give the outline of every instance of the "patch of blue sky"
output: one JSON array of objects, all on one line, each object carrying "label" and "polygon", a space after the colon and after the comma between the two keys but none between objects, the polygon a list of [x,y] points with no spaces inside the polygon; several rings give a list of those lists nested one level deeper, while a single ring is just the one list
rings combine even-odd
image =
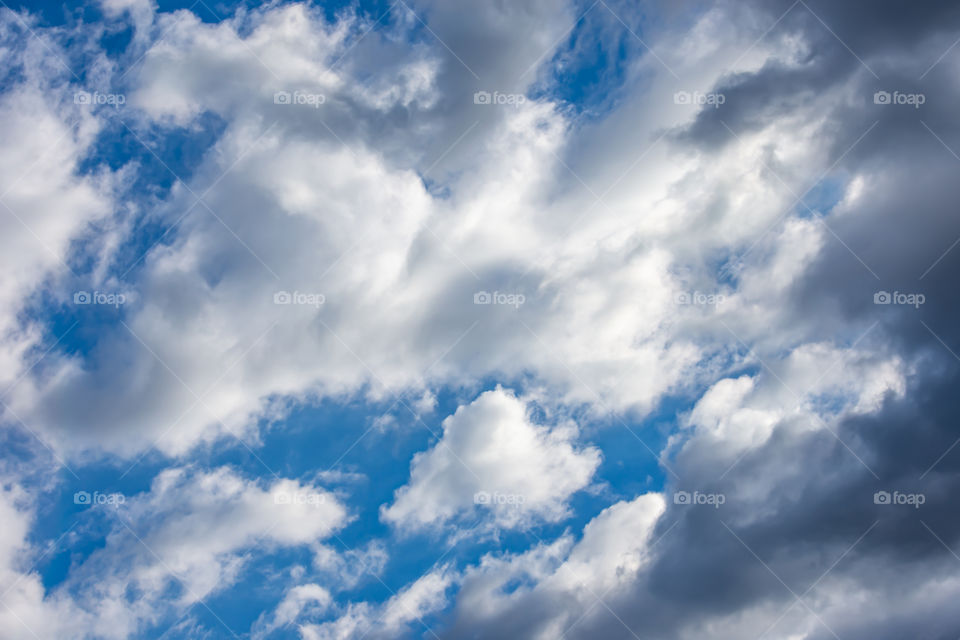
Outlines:
[{"label": "patch of blue sky", "polygon": [[803,201],[797,203],[794,209],[794,214],[800,217],[811,217],[811,211],[820,214],[827,214],[841,201],[848,186],[848,181],[845,177],[835,176],[827,176],[820,180],[803,195]]},{"label": "patch of blue sky", "polygon": [[[312,554],[304,547],[280,549],[260,555],[251,556],[245,564],[240,581],[229,588],[217,591],[204,598],[205,605],[197,604],[190,613],[207,628],[213,637],[231,637],[227,627],[242,638],[263,613],[268,621],[272,612],[292,584],[323,581],[311,577]],[[300,638],[296,622],[268,636],[270,638]],[[299,581],[292,581],[288,571],[297,566],[307,569],[307,573]]]},{"label": "patch of blue sky", "polygon": [[565,43],[559,47],[550,61],[543,66],[549,70],[532,93],[533,98],[544,98],[560,102],[572,110],[574,114],[588,119],[605,117],[615,107],[620,90],[628,79],[629,68],[639,56],[650,54],[641,40],[647,20],[647,16],[636,14],[637,8],[633,3],[594,3],[584,0],[575,9],[578,19]]},{"label": "patch of blue sky", "polygon": [[93,2],[74,3],[61,0],[4,0],[4,6],[18,13],[28,12],[39,19],[39,26],[52,26],[71,25],[79,23],[94,23],[102,20],[103,16],[99,3]]},{"label": "patch of blue sky", "polygon": [[[172,212],[172,218],[154,216],[155,211],[169,195],[171,189],[178,180],[189,186],[195,172],[225,129],[225,122],[215,114],[206,111],[195,119],[189,128],[177,127],[140,131],[124,118],[121,111],[99,137],[92,152],[85,160],[81,170],[85,172],[94,172],[105,166],[114,171],[130,163],[137,165],[136,179],[126,187],[125,200],[136,204],[141,211],[131,231],[117,252],[110,273],[132,280],[142,265],[145,254],[159,243],[170,244],[177,236],[176,224],[187,211]],[[205,209],[199,205],[189,215],[201,214]]]},{"label": "patch of blue sky", "polygon": [[99,43],[102,51],[108,58],[115,59],[119,58],[128,48],[133,39],[135,31],[133,25],[125,21],[112,25],[108,25],[100,39]]},{"label": "patch of blue sky", "polygon": [[[27,11],[39,17],[43,26],[55,26],[98,22],[105,17],[98,2],[68,3],[61,0],[6,0],[4,4],[16,12]],[[253,10],[265,4],[262,0],[156,0],[157,12],[168,13],[184,9],[189,10],[204,22],[215,23],[231,18],[242,10]],[[383,11],[395,3],[387,0],[325,0],[304,2],[309,6],[319,8],[330,20],[343,10],[353,8],[363,13],[381,15]],[[271,5],[291,4],[299,0],[282,0]]]}]

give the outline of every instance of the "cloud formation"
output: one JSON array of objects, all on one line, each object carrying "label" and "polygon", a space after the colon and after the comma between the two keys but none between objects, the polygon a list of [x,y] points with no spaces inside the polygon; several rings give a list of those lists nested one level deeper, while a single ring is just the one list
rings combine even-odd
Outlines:
[{"label": "cloud formation", "polygon": [[594,448],[576,449],[572,443],[578,434],[575,425],[560,425],[550,428],[531,424],[525,404],[508,391],[499,387],[482,394],[469,405],[458,408],[455,414],[444,420],[442,436],[431,449],[416,455],[411,463],[410,482],[396,491],[394,503],[381,510],[383,519],[404,528],[420,528],[440,525],[471,512],[481,521],[489,519],[498,526],[509,528],[530,525],[534,520],[557,521],[568,515],[567,501],[571,494],[586,487],[600,461],[600,452]]},{"label": "cloud formation", "polygon": [[[91,20],[0,10],[0,142],[0,406],[5,453],[0,458],[0,625],[14,637],[253,637],[622,638],[883,638],[956,636],[959,450],[958,202],[960,10],[955,3],[831,2],[585,3],[489,3],[474,7],[424,0],[373,10],[285,2],[212,13],[112,0],[90,7]],[[249,611],[233,611],[223,600],[250,592]]]}]

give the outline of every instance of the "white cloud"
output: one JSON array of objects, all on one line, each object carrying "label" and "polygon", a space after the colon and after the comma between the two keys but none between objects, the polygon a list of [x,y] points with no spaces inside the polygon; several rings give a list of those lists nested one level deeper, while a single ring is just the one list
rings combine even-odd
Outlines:
[{"label": "white cloud", "polygon": [[395,594],[380,606],[365,602],[349,604],[341,615],[334,620],[320,624],[309,624],[299,627],[304,640],[358,640],[362,638],[392,638],[408,632],[411,627],[424,625],[423,618],[447,606],[448,602],[446,592],[457,576],[447,567],[438,567],[425,574]]},{"label": "white cloud", "polygon": [[640,495],[632,501],[621,501],[605,509],[585,526],[581,540],[576,544],[558,571],[544,584],[570,590],[585,589],[588,593],[583,596],[588,600],[591,593],[605,593],[616,586],[632,583],[638,571],[648,563],[650,558],[649,544],[654,527],[665,510],[665,503],[662,495],[654,493]]},{"label": "white cloud", "polygon": [[321,614],[332,604],[332,598],[328,590],[317,584],[309,583],[290,588],[275,609],[271,618],[265,623],[262,617],[259,625],[255,625],[256,630],[253,637],[265,637],[272,632],[290,625],[303,615],[307,616]]},{"label": "white cloud", "polygon": [[600,452],[594,448],[576,447],[577,428],[572,423],[551,427],[532,424],[526,403],[502,387],[482,394],[470,404],[459,407],[455,414],[445,419],[441,438],[432,448],[415,456],[412,463],[409,483],[397,491],[393,504],[381,510],[383,520],[403,528],[417,529],[446,522],[473,511],[482,519],[490,518],[496,525],[506,527],[525,526],[537,521],[557,521],[567,515],[567,500],[575,492],[586,487],[600,462]]},{"label": "white cloud", "polygon": [[652,556],[653,530],[666,506],[662,494],[650,493],[609,506],[586,525],[581,540],[575,544],[568,535],[548,544],[544,543],[520,554],[508,554],[501,557],[485,556],[479,564],[466,570],[461,580],[453,636],[472,628],[499,629],[505,630],[522,623],[515,616],[526,610],[537,610],[541,614],[531,627],[525,627],[526,637],[542,639],[561,636],[568,627],[594,610],[598,598],[614,601],[635,582],[637,576],[649,563]]},{"label": "white cloud", "polygon": [[0,95],[0,233],[0,386],[5,394],[45,351],[37,348],[43,338],[42,329],[19,315],[51,281],[71,273],[66,263],[71,254],[71,242],[90,229],[90,224],[109,215],[113,206],[110,174],[79,175],[79,162],[89,150],[102,124],[84,107],[74,104],[74,88],[66,84],[64,70],[55,56],[63,56],[56,41],[44,34],[34,39],[25,34],[18,36],[19,22],[8,10],[0,14],[0,60],[16,76]]},{"label": "white cloud", "polygon": [[[422,395],[432,386],[475,382],[491,375],[508,381],[532,373],[557,402],[588,405],[595,414],[651,410],[664,393],[691,384],[703,350],[674,300],[687,259],[718,243],[709,232],[690,234],[689,206],[674,188],[695,171],[706,171],[704,198],[732,180],[719,164],[671,160],[663,140],[650,155],[651,175],[621,181],[601,205],[570,176],[568,166],[609,186],[659,134],[654,121],[631,133],[631,142],[608,149],[598,177],[581,166],[613,132],[581,131],[552,102],[531,100],[510,109],[472,104],[473,89],[456,84],[446,68],[433,77],[419,47],[399,47],[375,31],[349,51],[348,24],[329,25],[318,15],[299,5],[268,9],[210,26],[184,11],[156,18],[169,30],[132,75],[131,104],[140,105],[147,120],[186,122],[207,109],[226,119],[226,130],[186,188],[177,184],[158,216],[176,226],[174,243],[153,248],[136,283],[138,304],[128,306],[127,326],[106,330],[92,355],[65,362],[53,378],[31,381],[13,398],[16,411],[56,440],[66,453],[106,450],[130,455],[153,445],[174,456],[232,432],[254,439],[256,416],[282,416],[282,397],[338,396],[367,388],[372,395],[404,390]],[[524,14],[516,30],[543,23],[518,45],[532,54],[535,42],[564,33],[559,18]],[[391,109],[364,109],[361,95],[384,80],[413,84],[391,98]],[[321,108],[273,103],[274,91],[297,85],[326,95]],[[438,198],[427,190],[420,175],[442,156],[451,196]],[[521,307],[472,304],[479,290],[519,293],[527,300]],[[323,294],[323,306],[273,305],[273,295],[280,290]],[[368,47],[389,49],[398,67],[371,71],[363,66]],[[433,105],[434,92],[459,92],[449,115]],[[483,136],[463,138],[449,157],[443,153],[476,121]],[[426,131],[447,139],[441,149],[425,148]],[[402,107],[410,120],[406,127],[393,126],[393,113]],[[757,184],[756,201],[769,198],[767,187]]]},{"label": "white cloud", "polygon": [[[168,470],[159,475],[148,493],[128,497],[120,507],[92,505],[91,509],[116,510],[106,516],[113,523],[104,546],[73,567],[66,581],[47,594],[37,576],[8,556],[0,566],[8,609],[0,612],[6,628],[33,638],[31,631],[43,637],[81,637],[126,638],[137,634],[138,629],[169,611],[180,613],[237,582],[250,555],[282,547],[309,545],[326,537],[344,525],[348,518],[345,507],[321,487],[300,484],[293,480],[278,480],[267,488],[241,477],[227,467],[204,472],[182,468]],[[16,509],[9,500],[0,500],[0,509],[8,511],[6,534],[0,541],[6,551],[21,553],[29,547],[23,536],[30,517],[26,508]],[[305,589],[294,593],[277,614],[287,615],[296,603],[323,601],[316,590]]]},{"label": "white cloud", "polygon": [[139,568],[133,573],[133,579],[158,591],[174,576],[186,588],[181,600],[192,602],[232,581],[241,567],[242,558],[235,553],[246,548],[308,544],[324,538],[343,526],[348,519],[346,509],[333,495],[322,488],[287,479],[276,480],[267,489],[239,476],[227,467],[205,472],[194,472],[181,468],[164,471],[158,476],[145,500],[132,500],[130,517],[136,525],[156,519],[159,524],[137,534],[156,561]]},{"label": "white cloud", "polygon": [[[667,32],[650,41],[684,80],[682,85],[650,54],[630,66],[615,114],[586,122],[545,96],[508,109],[472,104],[476,90],[529,92],[536,76],[521,68],[562,39],[577,14],[552,2],[485,4],[468,22],[454,3],[417,4],[444,45],[416,40],[418,20],[400,11],[386,29],[359,38],[371,21],[344,19],[332,24],[304,5],[271,6],[208,25],[187,10],[158,15],[147,1],[109,0],[103,4],[115,19],[129,10],[146,57],[128,79],[138,132],[165,132],[212,112],[225,129],[188,184],[176,184],[152,218],[174,227],[168,243],[152,248],[135,276],[136,297],[122,326],[104,327],[91,351],[62,358],[23,380],[8,400],[13,408],[68,455],[135,454],[154,446],[175,457],[234,432],[255,442],[260,418],[281,419],[290,401],[407,391],[417,412],[429,413],[442,386],[471,388],[488,378],[541,390],[545,405],[641,418],[667,393],[710,387],[690,413],[687,433],[671,441],[687,459],[727,469],[741,454],[769,443],[775,432],[808,432],[880,409],[884,397],[904,395],[910,363],[809,335],[804,319],[791,318],[793,290],[832,239],[814,219],[780,219],[829,162],[835,135],[823,116],[839,96],[824,90],[788,114],[731,133],[731,144],[691,148],[663,131],[693,122],[697,109],[678,109],[671,99],[676,90],[707,90],[728,79],[730,63],[756,72],[771,58],[797,72],[813,51],[802,36],[775,34],[742,57],[755,35],[739,27],[737,9],[714,8],[683,33]],[[344,585],[357,582],[357,563],[377,573],[387,560],[378,544],[340,556],[321,542],[350,518],[330,491],[287,479],[265,486],[229,471],[180,468],[161,473],[151,490],[120,511],[142,543],[118,522],[104,548],[71,569],[70,587],[83,587],[82,610],[62,591],[45,595],[38,577],[9,559],[26,551],[31,516],[8,491],[0,505],[11,524],[0,540],[12,608],[43,635],[64,636],[63,619],[100,636],[125,637],[169,604],[162,590],[181,584],[181,607],[236,582],[250,553],[280,546],[309,545],[320,573],[345,570]],[[0,377],[19,375],[40,331],[20,315],[26,299],[51,285],[62,298],[70,242],[112,210],[110,179],[76,175],[100,125],[93,116],[70,105],[65,90],[37,80],[57,62],[33,43],[25,81],[0,97],[1,176],[11,209],[30,212],[30,232],[13,217],[0,224],[5,276],[0,276]],[[600,451],[579,445],[575,424],[535,425],[524,402],[498,386],[445,420],[441,439],[412,460],[409,481],[380,515],[402,531],[481,518],[487,528],[563,521],[572,494],[588,486],[599,465]],[[613,505],[588,524],[579,543],[569,534],[525,553],[485,559],[465,576],[460,614],[481,621],[544,597],[574,607],[544,615],[539,634],[554,638],[593,601],[591,592],[622,587],[642,575],[664,499],[651,494]],[[447,605],[446,590],[458,579],[444,571],[427,574],[384,605],[352,603],[332,622],[302,628],[307,637],[351,637],[382,623],[388,636]],[[310,582],[289,590],[275,612],[275,624],[290,624],[332,603],[326,588]],[[677,291],[720,292],[728,298],[720,307],[675,304]],[[524,294],[523,306],[474,305],[478,290]],[[323,94],[321,108],[275,103],[277,90]],[[279,290],[324,295],[323,305],[274,304]],[[714,265],[739,253],[748,269],[720,280]],[[850,207],[871,177],[857,176],[841,202]],[[147,593],[135,604],[125,601],[131,585]],[[754,498],[768,488],[760,482],[743,490]],[[773,371],[740,376],[744,364]],[[528,580],[512,591],[506,583],[519,575]]]},{"label": "white cloud", "polygon": [[906,368],[899,358],[882,356],[855,347],[837,348],[827,343],[804,344],[770,365],[773,371],[754,376],[720,379],[706,391],[689,414],[686,425],[695,428],[695,436],[683,445],[688,454],[709,456],[713,461],[724,459],[730,464],[746,450],[761,447],[777,429],[792,431],[834,429],[839,420],[853,415],[876,412],[887,395],[902,396],[906,388]]},{"label": "white cloud", "polygon": [[380,576],[389,560],[389,556],[384,542],[379,540],[372,540],[363,547],[344,550],[325,545],[317,545],[313,547],[314,554],[313,567],[328,579],[345,589],[353,588],[362,580]]}]

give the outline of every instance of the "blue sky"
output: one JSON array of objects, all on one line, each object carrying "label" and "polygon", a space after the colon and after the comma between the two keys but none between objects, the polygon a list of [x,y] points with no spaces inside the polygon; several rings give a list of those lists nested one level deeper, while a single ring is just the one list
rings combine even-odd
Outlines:
[{"label": "blue sky", "polygon": [[921,629],[930,637],[957,636],[955,565],[960,529],[952,498],[960,484],[953,386],[957,379],[956,216],[958,10],[941,2],[907,15],[896,8],[810,3],[500,2],[176,2],[97,0],[68,7],[58,2],[7,3],[0,14],[0,434],[0,624],[5,638],[438,638],[898,638]]}]

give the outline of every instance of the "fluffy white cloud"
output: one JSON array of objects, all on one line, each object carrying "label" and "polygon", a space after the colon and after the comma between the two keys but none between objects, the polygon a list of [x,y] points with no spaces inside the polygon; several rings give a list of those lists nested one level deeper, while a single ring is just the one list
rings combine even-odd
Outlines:
[{"label": "fluffy white cloud", "polygon": [[[12,384],[25,374],[47,349],[36,348],[44,338],[41,327],[23,319],[22,314],[50,282],[73,275],[67,263],[71,255],[71,242],[91,230],[91,224],[112,214],[112,179],[109,173],[79,175],[80,162],[89,151],[103,123],[91,115],[88,108],[74,104],[74,91],[65,83],[68,78],[56,57],[64,55],[57,42],[44,33],[35,38],[19,33],[19,20],[6,10],[0,16],[0,61],[16,76],[0,95],[0,228],[0,385],[6,398]],[[16,420],[7,412],[6,419]]]},{"label": "fluffy white cloud", "polygon": [[415,529],[446,522],[468,512],[478,512],[480,518],[487,519],[487,511],[495,525],[506,527],[524,526],[540,520],[557,521],[567,515],[566,500],[575,492],[587,486],[601,460],[598,449],[576,447],[577,428],[571,423],[551,427],[532,424],[526,403],[507,390],[499,388],[482,394],[470,404],[458,408],[455,414],[444,420],[442,436],[432,448],[415,456],[412,463],[409,483],[396,491],[394,503],[381,509],[382,519],[401,528]]},{"label": "fluffy white cloud", "polygon": [[589,592],[604,593],[617,586],[631,583],[639,570],[648,563],[650,556],[648,545],[654,527],[666,508],[661,494],[643,494],[631,501],[621,501],[605,509],[585,526],[582,537],[566,558],[561,568],[544,584],[570,590],[583,589]]},{"label": "fluffy white cloud", "polygon": [[159,518],[160,525],[138,534],[144,547],[158,560],[134,573],[134,580],[159,591],[173,574],[184,587],[183,602],[192,602],[229,582],[240,568],[235,552],[244,548],[307,544],[324,538],[343,526],[348,519],[346,510],[333,494],[321,488],[286,479],[276,480],[267,489],[240,477],[227,467],[205,472],[192,472],[186,469],[167,469],[157,477],[146,500],[132,500],[130,517],[137,523]]},{"label": "fluffy white cloud", "polygon": [[[54,377],[27,380],[11,405],[70,453],[106,449],[128,455],[153,445],[174,456],[229,433],[255,438],[255,417],[283,415],[282,397],[311,398],[368,390],[373,395],[479,381],[489,375],[512,381],[532,373],[556,402],[588,405],[595,414],[650,410],[665,393],[696,384],[697,362],[706,355],[702,320],[715,310],[677,306],[678,290],[716,288],[698,256],[762,228],[785,198],[763,180],[731,174],[726,163],[745,158],[695,159],[675,157],[655,117],[677,113],[667,92],[644,108],[633,94],[623,110],[643,125],[615,145],[617,120],[583,130],[547,98],[514,106],[475,105],[453,57],[440,64],[420,47],[401,46],[377,30],[354,43],[349,21],[332,25],[300,4],[257,11],[210,26],[184,11],[156,16],[165,33],[131,75],[131,103],[140,107],[144,131],[156,123],[190,123],[198,113],[213,112],[226,121],[226,130],[188,185],[176,184],[158,219],[175,226],[174,241],[151,249],[135,284],[138,303],[128,305],[126,324],[105,330],[92,355],[65,361]],[[555,42],[564,29],[544,4],[515,24],[490,18],[506,41],[536,23],[518,47],[532,53],[532,42]],[[757,205],[757,220],[707,211],[717,192],[737,182],[744,206]],[[324,94],[320,107],[274,103],[274,92],[287,89]],[[278,291],[323,295],[323,305],[274,305]],[[524,296],[519,306],[473,304],[479,290]],[[442,158],[449,196],[434,193],[423,177]],[[396,61],[386,70],[366,67],[372,53]],[[641,151],[652,172],[630,173]],[[412,38],[406,21],[392,25],[395,37]],[[427,132],[445,140],[445,147],[424,146]],[[397,93],[377,93],[386,81],[402,85]],[[482,134],[457,139],[473,123]],[[531,88],[532,74],[515,86],[518,92]],[[394,126],[398,111],[404,113],[408,126]],[[507,87],[508,63],[497,67]],[[684,189],[695,174],[702,186]]]},{"label": "fluffy white cloud", "polygon": [[450,635],[467,634],[470,628],[484,628],[488,634],[506,633],[508,629],[518,629],[523,610],[538,610],[541,614],[532,627],[524,627],[525,637],[543,639],[561,636],[567,628],[592,612],[599,602],[607,599],[614,601],[637,579],[637,575],[647,566],[652,556],[651,546],[653,530],[666,507],[662,494],[649,493],[608,507],[585,526],[582,538],[575,544],[570,536],[565,536],[549,544],[545,543],[521,554],[484,557],[478,565],[465,570],[457,600],[456,621]]},{"label": "fluffy white cloud", "polygon": [[[31,511],[26,505],[15,506],[16,493],[3,493],[0,507],[7,513],[2,563],[5,610],[0,615],[12,637],[80,637],[127,638],[171,612],[181,614],[193,605],[204,606],[205,598],[234,584],[241,575],[246,561],[255,553],[269,553],[272,549],[316,543],[342,527],[349,519],[345,508],[332,494],[321,488],[282,478],[267,487],[241,477],[228,468],[203,471],[181,468],[168,470],[159,475],[148,493],[128,497],[119,505],[95,505],[90,508],[107,510],[111,528],[104,545],[73,567],[67,580],[46,594],[38,576],[10,554],[21,555],[30,548],[25,538]],[[316,590],[303,589],[288,596],[277,612],[278,618],[294,615],[293,609],[324,600]]]},{"label": "fluffy white cloud", "polygon": [[293,623],[302,615],[306,616],[320,614],[332,604],[332,598],[328,590],[317,584],[309,583],[296,586],[288,590],[274,611],[271,618],[256,630],[253,637],[264,637],[275,630],[283,628]]},{"label": "fluffy white cloud", "polygon": [[[888,394],[894,398],[905,393],[907,371],[899,358],[885,356],[853,347],[837,348],[825,343],[801,345],[785,358],[775,361],[769,374],[720,379],[706,391],[688,415],[686,425],[695,429],[695,437],[682,445],[687,454],[709,458],[712,465],[724,460],[730,464],[746,450],[762,447],[777,429],[793,432],[835,429],[839,421],[848,417],[878,411]],[[679,443],[683,436],[677,435],[674,439]]]},{"label": "fluffy white cloud", "polygon": [[381,605],[373,605],[367,602],[351,603],[340,616],[331,621],[320,624],[307,624],[300,627],[301,636],[306,640],[346,640],[364,638],[392,638],[411,631],[411,627],[424,625],[423,618],[447,606],[448,602],[446,593],[457,577],[446,567],[439,567],[422,576],[394,595]]}]

